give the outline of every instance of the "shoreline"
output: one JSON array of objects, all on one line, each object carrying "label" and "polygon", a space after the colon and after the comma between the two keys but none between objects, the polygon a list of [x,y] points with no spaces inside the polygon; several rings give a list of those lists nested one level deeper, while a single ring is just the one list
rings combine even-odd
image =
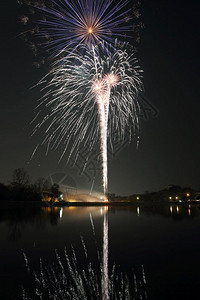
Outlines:
[{"label": "shoreline", "polygon": [[173,201],[141,201],[143,200],[137,201],[123,201],[93,202],[80,202],[82,201],[76,202],[56,202],[34,201],[27,201],[1,200],[0,203],[0,209],[3,208],[30,208],[51,207],[83,207],[98,206],[96,207],[103,206],[135,206],[144,206],[175,205],[199,205],[200,207],[200,202],[198,201],[193,200],[185,202]]}]

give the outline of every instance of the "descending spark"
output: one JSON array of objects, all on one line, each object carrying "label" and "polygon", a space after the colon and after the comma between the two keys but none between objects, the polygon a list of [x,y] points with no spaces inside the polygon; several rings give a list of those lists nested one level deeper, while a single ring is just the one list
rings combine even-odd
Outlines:
[{"label": "descending spark", "polygon": [[138,115],[139,111],[139,104],[137,99],[138,93],[142,90],[141,71],[133,55],[129,56],[125,50],[121,50],[99,54],[97,47],[93,47],[91,51],[88,51],[83,57],[76,54],[70,55],[54,64],[52,69],[49,73],[50,81],[44,86],[45,93],[39,106],[44,105],[48,108],[49,112],[38,126],[37,123],[37,129],[46,124],[45,137],[42,143],[47,145],[47,150],[52,149],[56,149],[63,144],[64,148],[60,157],[62,159],[66,151],[69,151],[68,161],[72,155],[78,157],[80,148],[87,146],[90,151],[100,138],[100,143],[102,162],[104,194],[107,194],[107,147],[108,141],[112,146],[112,134],[114,131],[116,140],[123,142],[127,131],[131,138],[139,127]]},{"label": "descending spark", "polygon": [[98,45],[107,47],[108,44],[113,43],[114,39],[124,40],[125,32],[130,32],[133,28],[132,24],[128,24],[131,16],[127,16],[131,9],[128,5],[129,0],[121,0],[117,1],[111,0],[80,0],[76,1],[72,0],[51,0],[48,5],[37,6],[40,12],[44,13],[44,17],[38,22],[41,28],[37,35],[42,38],[51,37],[46,44],[46,47],[51,49],[55,55],[59,55],[69,47],[73,49],[73,50],[81,48],[81,45],[84,44],[90,47],[92,45]]},{"label": "descending spark", "polygon": [[31,156],[30,160],[32,160],[32,159],[34,156],[39,146],[39,145],[38,143],[34,150]]}]

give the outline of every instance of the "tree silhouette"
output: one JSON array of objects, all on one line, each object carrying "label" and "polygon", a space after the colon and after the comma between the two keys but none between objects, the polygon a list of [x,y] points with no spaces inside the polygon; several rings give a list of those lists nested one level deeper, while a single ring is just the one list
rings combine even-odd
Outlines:
[{"label": "tree silhouette", "polygon": [[22,168],[18,168],[13,171],[13,172],[11,184],[12,186],[27,187],[30,185],[30,179],[28,173]]}]

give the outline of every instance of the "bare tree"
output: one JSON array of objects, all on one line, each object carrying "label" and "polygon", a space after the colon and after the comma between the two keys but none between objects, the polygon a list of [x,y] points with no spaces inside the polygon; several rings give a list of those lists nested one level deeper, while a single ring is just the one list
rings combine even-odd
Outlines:
[{"label": "bare tree", "polygon": [[33,185],[36,191],[40,193],[44,191],[49,191],[51,188],[51,183],[46,179],[41,177],[39,178],[35,181],[34,185]]},{"label": "bare tree", "polygon": [[22,186],[26,187],[30,185],[30,179],[28,173],[22,168],[17,168],[19,169],[15,169],[13,172],[11,185],[16,186]]}]

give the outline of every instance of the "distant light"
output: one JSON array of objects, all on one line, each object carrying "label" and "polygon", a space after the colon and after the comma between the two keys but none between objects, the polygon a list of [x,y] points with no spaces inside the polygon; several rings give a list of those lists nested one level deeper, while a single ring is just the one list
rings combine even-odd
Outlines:
[{"label": "distant light", "polygon": [[175,199],[178,200],[179,198],[177,195]]},{"label": "distant light", "polygon": [[179,207],[178,206],[176,207],[177,213],[178,215],[179,213]]},{"label": "distant light", "polygon": [[138,197],[135,199],[139,200],[141,198]]},{"label": "distant light", "polygon": [[179,202],[182,202],[182,200],[179,200]]},{"label": "distant light", "polygon": [[170,201],[172,198],[173,197],[169,197]]},{"label": "distant light", "polygon": [[173,210],[172,206],[170,206],[170,211],[172,215]]},{"label": "distant light", "polygon": [[188,197],[191,195],[188,193],[185,195]]}]

